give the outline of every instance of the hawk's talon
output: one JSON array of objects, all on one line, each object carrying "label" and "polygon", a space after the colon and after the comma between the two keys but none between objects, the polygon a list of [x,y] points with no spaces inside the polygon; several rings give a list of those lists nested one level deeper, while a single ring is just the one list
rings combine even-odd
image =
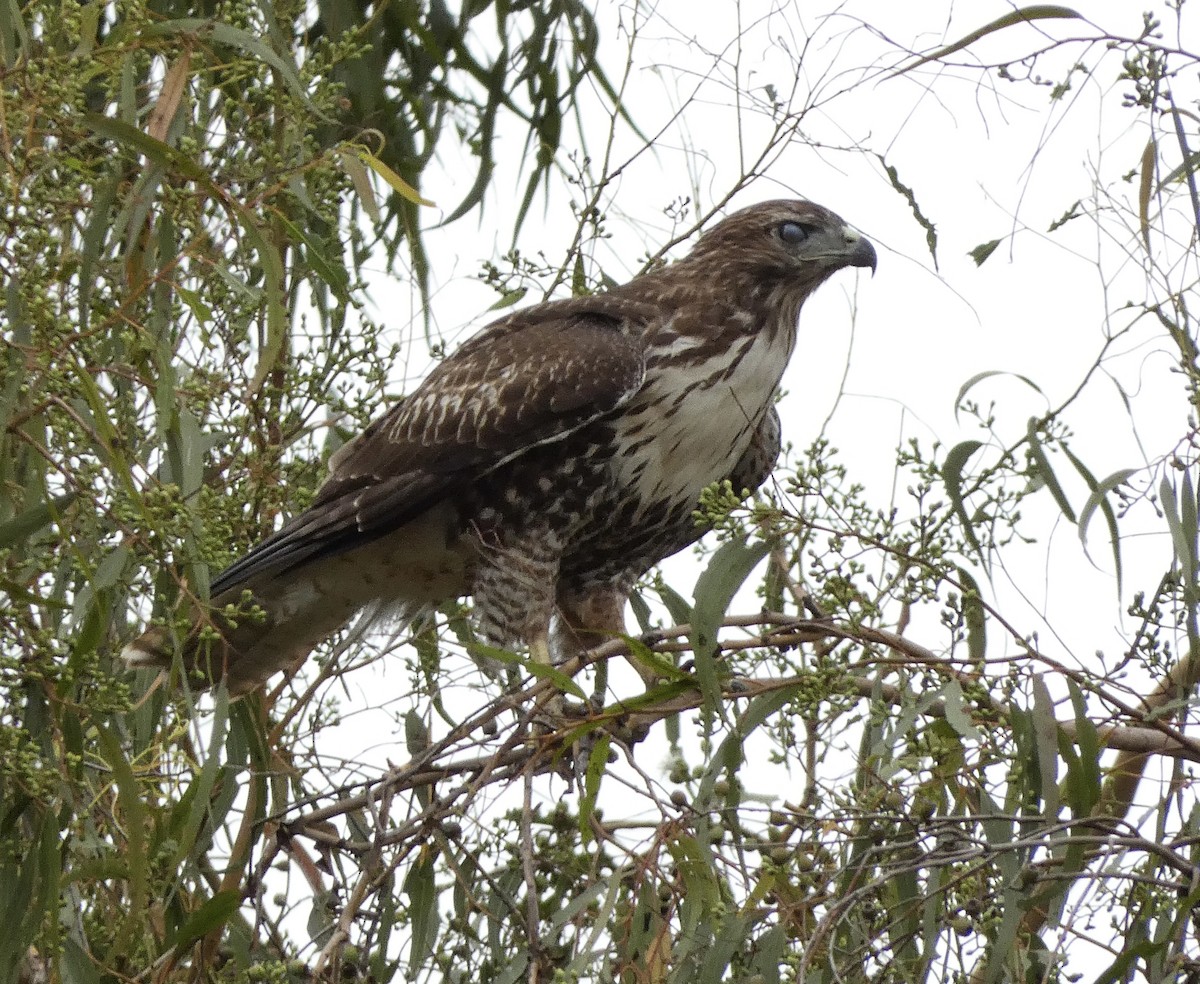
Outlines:
[{"label": "hawk's talon", "polygon": [[576,720],[588,717],[594,711],[589,702],[581,703],[575,703],[563,699],[560,704],[560,710],[564,718],[576,719]]}]

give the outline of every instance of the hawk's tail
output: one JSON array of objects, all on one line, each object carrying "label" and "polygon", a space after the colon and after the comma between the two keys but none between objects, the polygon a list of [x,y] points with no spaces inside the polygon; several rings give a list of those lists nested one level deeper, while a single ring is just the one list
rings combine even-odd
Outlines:
[{"label": "hawk's tail", "polygon": [[271,674],[295,661],[302,654],[291,651],[285,659],[280,653],[278,659],[264,659],[261,644],[274,627],[272,618],[256,619],[249,615],[242,619],[227,618],[217,612],[205,617],[193,617],[190,627],[181,632],[162,626],[150,628],[124,647],[121,655],[130,667],[150,667],[168,670],[175,664],[177,654],[190,686],[203,690],[225,681],[231,694],[240,695],[263,683]]},{"label": "hawk's tail", "polygon": [[177,659],[190,684],[202,690],[224,682],[232,696],[242,695],[264,683],[274,673],[292,668],[309,654],[315,646],[342,626],[353,614],[358,605],[301,604],[241,605],[242,611],[235,615],[218,610],[192,617],[189,626],[180,633],[169,627],[152,627],[123,648],[122,656],[130,666],[170,669]]}]

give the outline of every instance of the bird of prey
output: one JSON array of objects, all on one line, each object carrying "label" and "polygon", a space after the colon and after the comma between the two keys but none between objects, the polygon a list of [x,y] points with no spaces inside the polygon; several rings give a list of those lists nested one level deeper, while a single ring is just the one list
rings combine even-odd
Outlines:
[{"label": "bird of prey", "polygon": [[[470,594],[477,634],[491,646],[525,646],[538,661],[575,652],[624,631],[624,608],[633,584],[652,566],[700,538],[694,514],[704,488],[728,478],[737,493],[755,489],[769,476],[780,450],[779,419],[772,404],[796,342],[800,307],[819,285],[842,267],[876,268],[873,245],[836,214],[810,201],[777,199],[736,211],[703,234],[688,256],[603,293],[536,304],[488,325],[436,366],[419,386],[338,451],[312,505],[221,573],[210,586],[213,608],[185,634],[154,627],[125,647],[130,664],[169,667],[176,653],[202,686],[224,681],[233,695],[249,691],[297,662],[364,608],[383,606],[404,618]],[[256,615],[223,616],[222,606],[250,601]]]}]

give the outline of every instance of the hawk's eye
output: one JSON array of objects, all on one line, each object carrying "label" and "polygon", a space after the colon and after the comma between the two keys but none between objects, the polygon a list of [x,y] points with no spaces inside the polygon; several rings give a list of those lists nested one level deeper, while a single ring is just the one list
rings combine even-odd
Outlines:
[{"label": "hawk's eye", "polygon": [[785,221],[778,226],[778,234],[782,241],[790,245],[798,245],[806,241],[813,230],[811,227],[792,221]]}]

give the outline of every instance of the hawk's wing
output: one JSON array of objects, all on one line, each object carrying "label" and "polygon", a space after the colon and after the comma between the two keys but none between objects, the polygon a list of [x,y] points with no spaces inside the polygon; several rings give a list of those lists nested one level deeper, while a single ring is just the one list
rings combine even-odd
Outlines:
[{"label": "hawk's wing", "polygon": [[306,562],[354,548],[403,526],[450,492],[534,447],[558,440],[624,404],[641,387],[646,367],[642,326],[655,312],[638,305],[619,306],[608,296],[557,302],[534,307],[488,327],[439,364],[414,392],[377,420],[334,457],[332,473],[310,507],[219,575],[211,585],[212,596],[245,586],[250,579],[282,573]]}]

